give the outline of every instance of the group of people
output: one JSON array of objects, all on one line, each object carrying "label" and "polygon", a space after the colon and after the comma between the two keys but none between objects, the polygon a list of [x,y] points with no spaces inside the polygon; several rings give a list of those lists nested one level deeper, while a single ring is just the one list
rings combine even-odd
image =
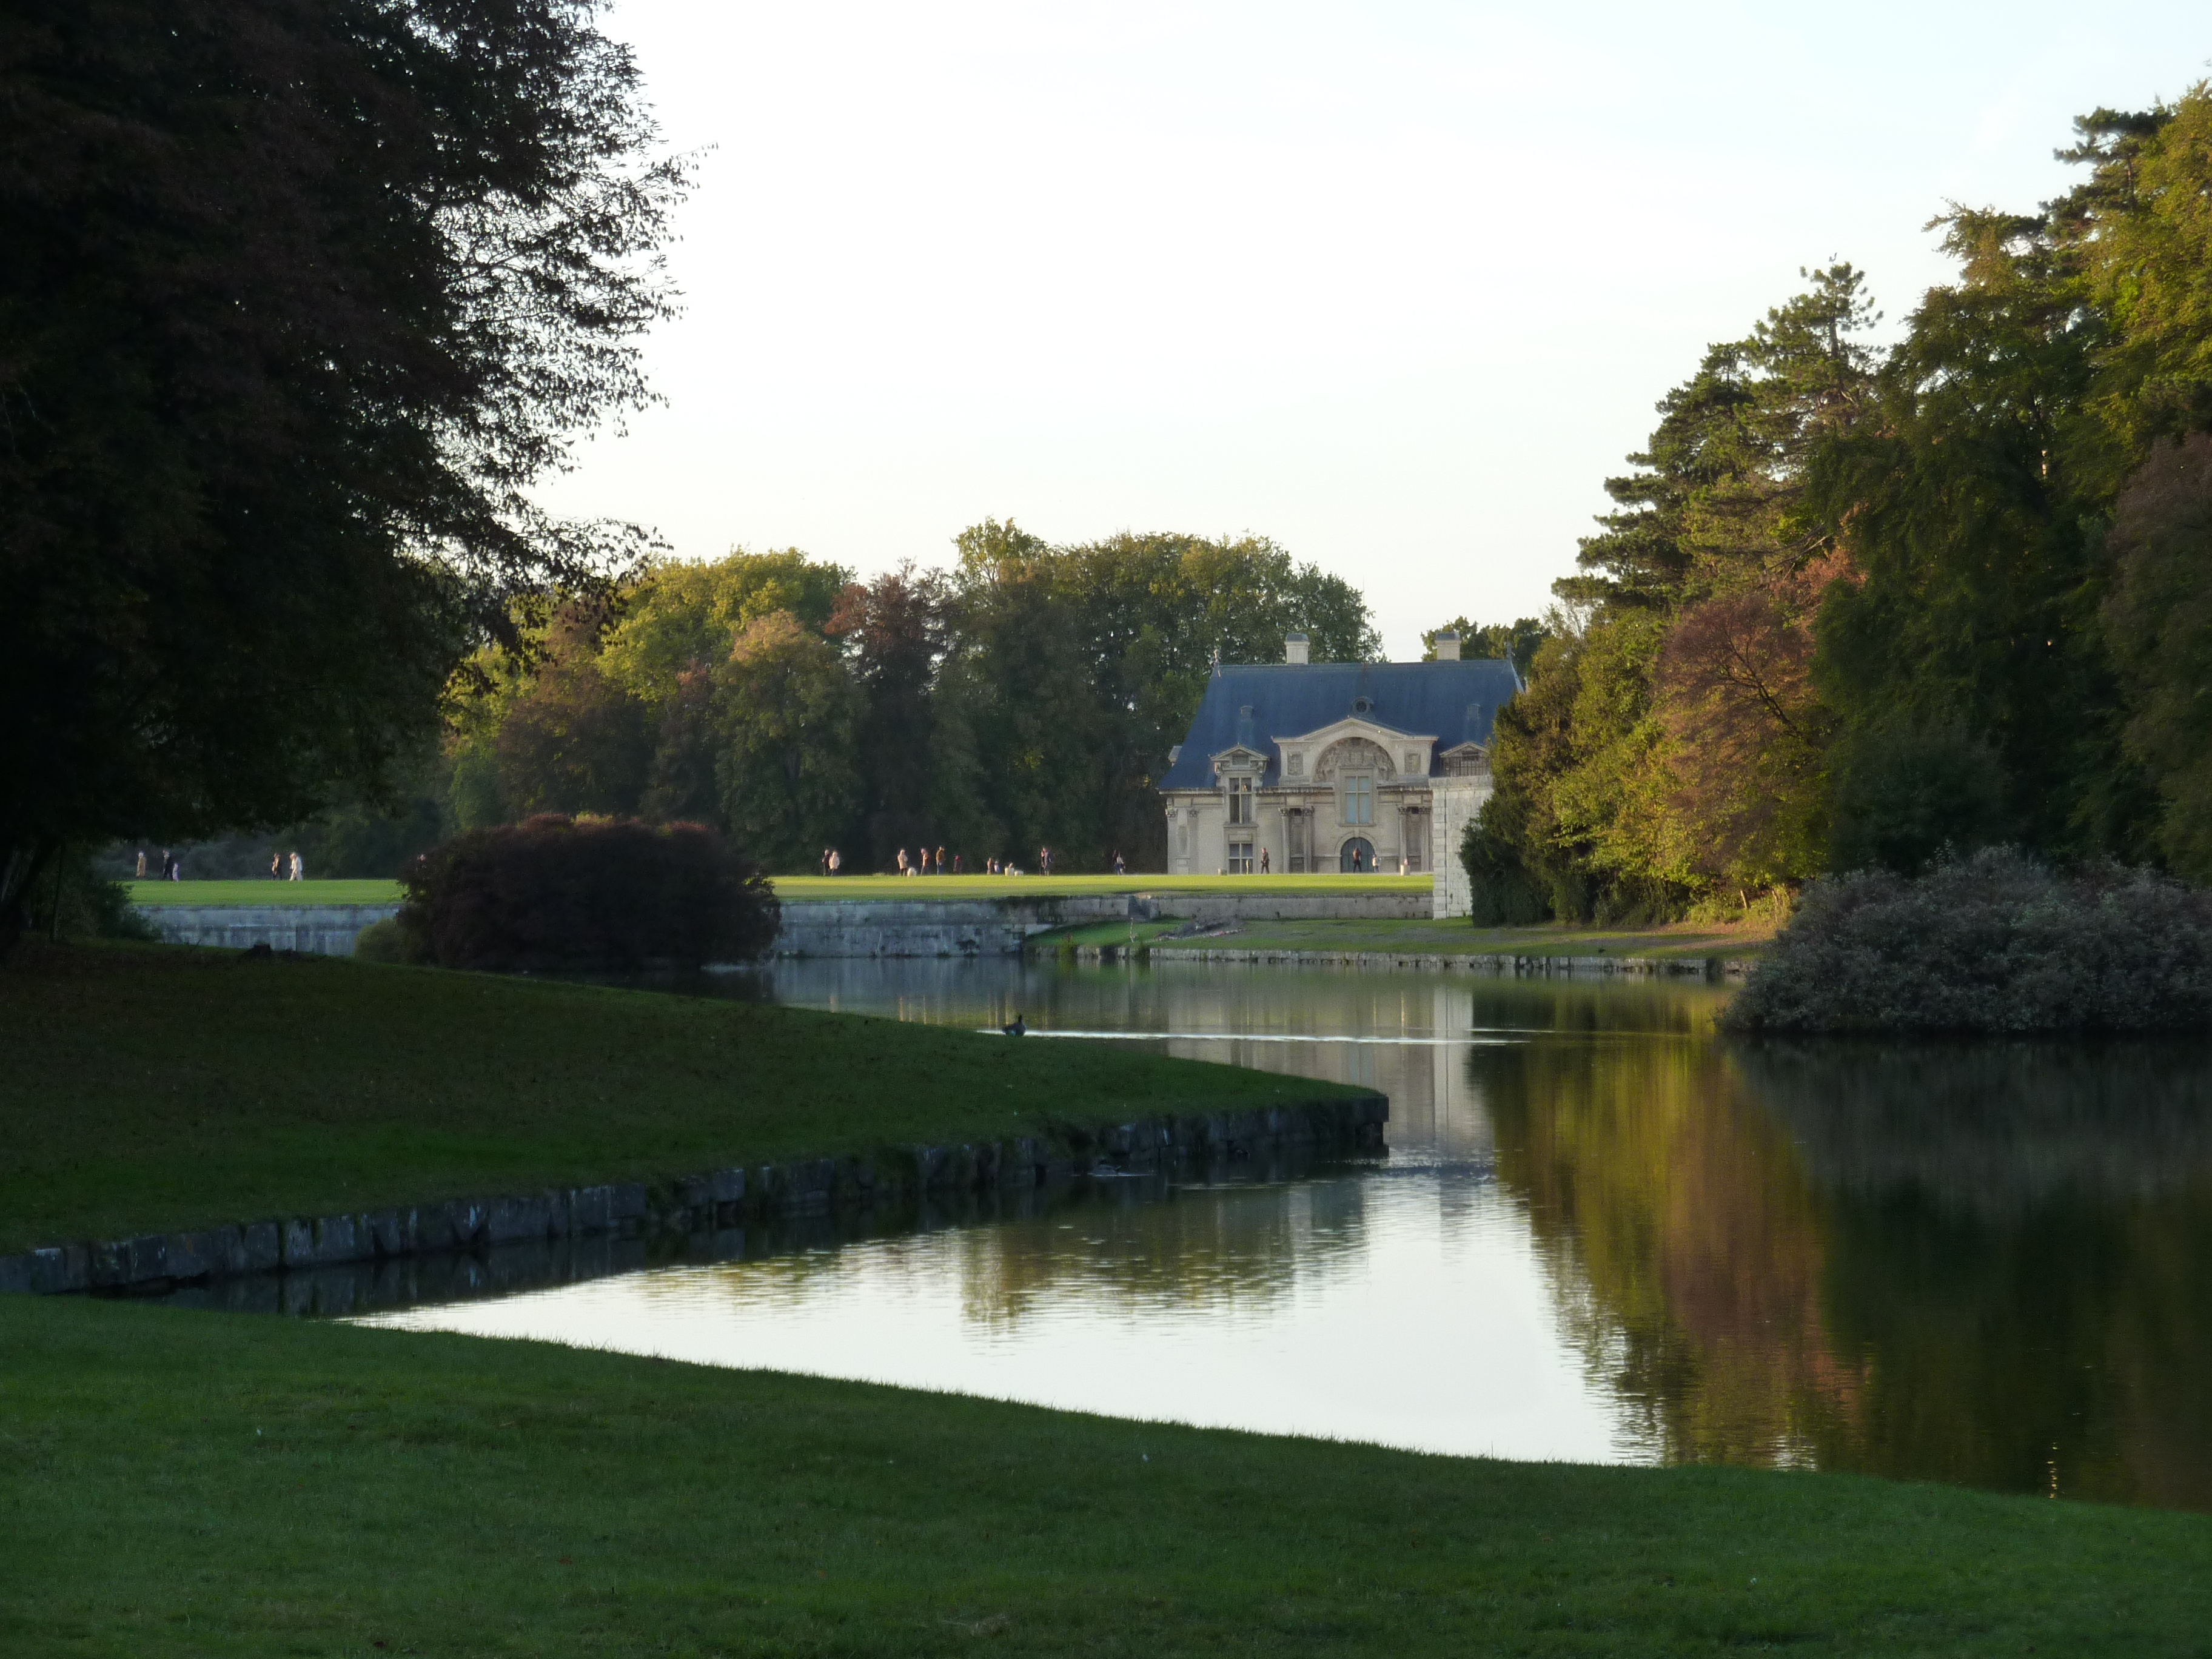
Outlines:
[{"label": "group of people", "polygon": [[[957,875],[967,873],[963,856],[940,846],[933,850],[926,846],[912,849],[898,848],[896,858],[897,873],[902,876]],[[841,874],[844,865],[840,849],[825,848],[817,861],[817,872],[827,877]],[[996,876],[1019,876],[1025,873],[1019,866],[994,856],[985,860],[979,872]],[[1054,855],[1049,847],[1039,848],[1036,867],[1039,873],[1048,875],[1053,872]],[[1126,873],[1125,862],[1117,851],[1111,860],[1115,875]]]},{"label": "group of people", "polygon": [[[280,851],[273,851],[269,872],[271,879],[297,881],[304,880],[304,860],[301,852],[295,850],[287,854]],[[157,870],[151,878],[173,882],[181,880],[182,856],[164,848],[159,854]],[[136,879],[149,879],[149,860],[148,853],[142,848],[136,854]]]}]

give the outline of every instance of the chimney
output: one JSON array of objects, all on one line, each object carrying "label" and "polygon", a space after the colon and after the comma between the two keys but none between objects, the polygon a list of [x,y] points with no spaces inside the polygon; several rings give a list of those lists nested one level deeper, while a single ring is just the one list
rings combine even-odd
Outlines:
[{"label": "chimney", "polygon": [[1256,750],[1253,706],[1247,705],[1240,707],[1237,736],[1237,745],[1249,750]]},{"label": "chimney", "polygon": [[1459,635],[1455,631],[1447,629],[1436,635],[1433,641],[1436,657],[1438,661],[1457,661],[1461,659],[1461,642]]},{"label": "chimney", "polygon": [[1288,665],[1306,665],[1309,660],[1309,636],[1303,632],[1292,631],[1286,635],[1284,662]]}]

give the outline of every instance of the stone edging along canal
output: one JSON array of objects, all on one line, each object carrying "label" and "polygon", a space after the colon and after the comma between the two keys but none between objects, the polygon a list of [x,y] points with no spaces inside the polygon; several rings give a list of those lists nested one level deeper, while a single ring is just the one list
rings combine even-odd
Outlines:
[{"label": "stone edging along canal", "polygon": [[[1470,971],[1513,976],[1553,977],[1583,976],[1688,977],[1741,980],[1757,964],[1751,959],[1598,955],[1582,957],[1243,948],[1191,948],[1154,945],[1146,958],[1152,965],[1176,962]],[[1076,946],[1078,961],[1112,963],[1133,959],[1133,952],[1126,945]]]},{"label": "stone edging along canal", "polygon": [[614,1183],[307,1218],[266,1220],[110,1241],[60,1244],[0,1258],[0,1291],[50,1294],[90,1291],[150,1291],[198,1281],[453,1252],[562,1237],[683,1231],[740,1219],[793,1216],[930,1194],[1032,1188],[1102,1162],[1124,1170],[1152,1170],[1189,1162],[1240,1162],[1261,1149],[1289,1144],[1346,1152],[1379,1149],[1389,1114],[1387,1097],[1369,1093],[1244,1110],[1059,1129],[1046,1136],[731,1168],[659,1182]]}]

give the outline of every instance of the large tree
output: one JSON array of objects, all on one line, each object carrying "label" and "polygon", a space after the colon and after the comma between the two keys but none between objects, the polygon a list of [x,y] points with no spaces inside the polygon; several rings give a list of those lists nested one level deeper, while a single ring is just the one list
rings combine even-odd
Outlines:
[{"label": "large tree", "polygon": [[61,844],[135,833],[173,837],[300,820],[349,786],[368,785],[422,737],[453,668],[480,638],[514,636],[518,595],[559,580],[586,586],[629,549],[635,532],[550,522],[526,494],[582,427],[645,398],[633,341],[672,301],[653,254],[683,180],[679,166],[646,155],[653,137],[629,54],[596,31],[594,0],[16,0],[0,17],[0,948],[20,925],[22,896]]}]

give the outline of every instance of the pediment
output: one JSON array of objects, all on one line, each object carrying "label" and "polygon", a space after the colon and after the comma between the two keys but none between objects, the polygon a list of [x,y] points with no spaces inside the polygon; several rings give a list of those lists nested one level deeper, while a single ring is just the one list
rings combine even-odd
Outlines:
[{"label": "pediment", "polygon": [[1429,745],[1436,741],[1432,736],[1400,731],[1374,720],[1353,717],[1346,717],[1309,733],[1278,737],[1277,744],[1294,744],[1314,748],[1322,747],[1346,737],[1362,737],[1386,747],[1408,742]]},{"label": "pediment", "polygon": [[1215,773],[1247,768],[1257,772],[1265,770],[1270,758],[1265,752],[1243,744],[1233,744],[1229,748],[1210,757]]}]

